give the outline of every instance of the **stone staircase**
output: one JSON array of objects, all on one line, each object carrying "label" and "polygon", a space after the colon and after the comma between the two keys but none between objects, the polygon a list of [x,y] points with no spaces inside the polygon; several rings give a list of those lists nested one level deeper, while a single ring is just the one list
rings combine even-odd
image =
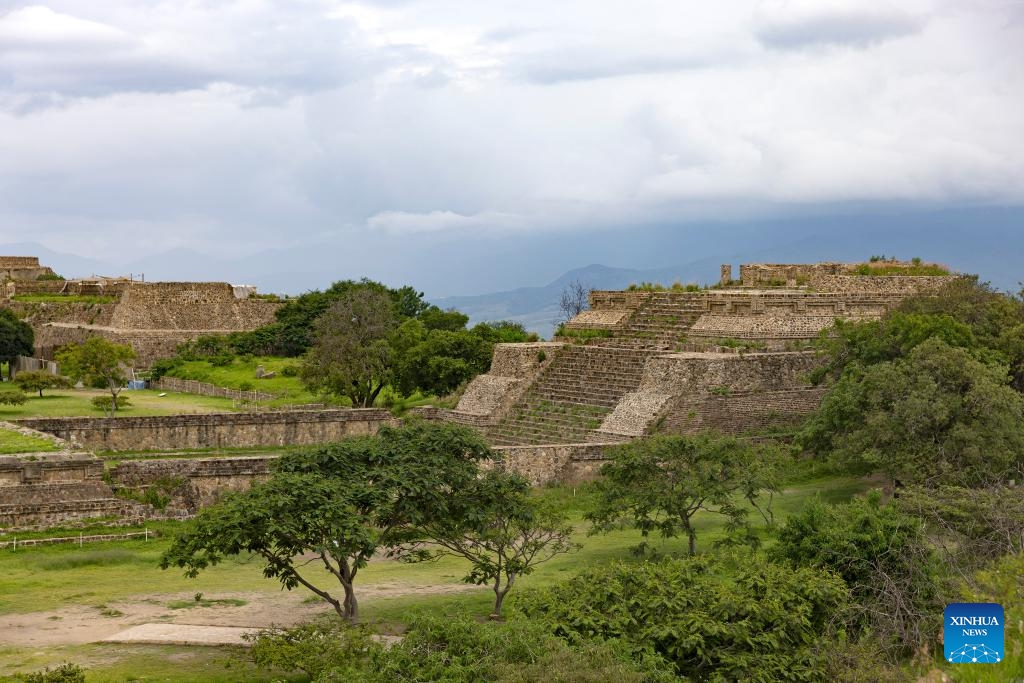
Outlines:
[{"label": "stone staircase", "polygon": [[702,314],[706,312],[704,301],[693,295],[676,292],[653,292],[630,318],[623,329],[616,331],[612,337],[598,340],[597,344],[604,347],[656,351],[672,351],[679,350],[684,342],[686,333]]},{"label": "stone staircase", "polygon": [[584,346],[570,345],[561,350],[549,366],[502,421],[486,431],[492,445],[509,445],[586,442],[605,417],[625,394],[636,389],[640,382],[645,362],[650,354],[641,349],[619,348],[592,345]]}]

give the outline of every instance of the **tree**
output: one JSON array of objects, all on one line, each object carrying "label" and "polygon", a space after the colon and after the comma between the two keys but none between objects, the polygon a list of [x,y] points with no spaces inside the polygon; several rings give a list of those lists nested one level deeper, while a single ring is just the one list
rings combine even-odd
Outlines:
[{"label": "tree", "polygon": [[696,552],[697,531],[691,519],[701,510],[722,514],[728,518],[730,531],[748,532],[747,510],[740,505],[740,499],[747,501],[764,516],[766,522],[771,523],[770,498],[768,506],[762,507],[758,501],[760,493],[777,491],[772,454],[767,448],[760,452],[749,444],[735,439],[704,434],[700,436],[660,436],[619,445],[607,451],[611,461],[602,466],[603,479],[596,483],[599,494],[598,506],[585,516],[594,523],[593,532],[613,530],[624,518],[640,531],[645,540],[636,550],[641,553],[648,549],[646,539],[653,530],[665,538],[675,537],[681,533],[687,535],[690,555]]},{"label": "tree", "polygon": [[23,391],[30,392],[38,391],[38,395],[42,398],[44,389],[69,388],[71,385],[69,380],[65,377],[53,374],[43,370],[19,372],[14,379],[14,383],[20,387]]},{"label": "tree", "polygon": [[[203,511],[176,537],[161,559],[160,567],[181,566],[189,577],[229,556],[248,552],[260,556],[264,563],[264,576],[278,579],[287,590],[303,585],[328,603],[347,621],[357,620],[358,604],[354,587],[358,573],[377,550],[417,541],[421,522],[441,517],[453,493],[469,486],[479,473],[478,461],[491,457],[490,451],[477,434],[457,425],[414,423],[395,428],[384,426],[377,437],[356,437],[337,443],[289,452],[276,461],[270,478],[242,493],[233,494]],[[308,570],[304,554],[312,554],[342,589],[342,596]]]},{"label": "tree", "polygon": [[589,305],[589,295],[592,290],[584,285],[579,279],[574,279],[564,286],[559,299],[559,306],[560,318],[556,323],[561,324],[567,322],[583,311],[588,309]]},{"label": "tree", "polygon": [[19,319],[13,311],[4,307],[0,312],[0,362],[7,362],[10,370],[18,356],[32,356],[34,352],[34,333],[30,325]]},{"label": "tree", "polygon": [[316,322],[315,342],[301,366],[300,375],[303,382],[311,391],[328,395],[347,396],[356,407],[370,407],[391,376],[392,358],[388,338],[397,323],[391,299],[387,294],[366,289],[356,289],[340,297]]},{"label": "tree", "polygon": [[56,355],[62,370],[74,381],[82,380],[88,383],[102,384],[109,390],[112,400],[111,415],[116,414],[118,397],[128,378],[125,369],[126,364],[135,359],[135,353],[131,346],[111,342],[101,337],[91,337],[83,343],[67,346]]},{"label": "tree", "polygon": [[405,320],[390,337],[391,356],[393,360],[393,377],[396,388],[407,396],[418,390],[428,394],[444,395],[452,392],[461,384],[488,370],[490,366],[494,343],[472,330],[430,329],[418,319]]},{"label": "tree", "polygon": [[778,543],[771,550],[771,557],[798,567],[810,567],[836,572],[849,586],[853,603],[849,623],[860,632],[869,632],[884,649],[894,648],[901,652],[915,649],[932,637],[940,623],[944,599],[940,569],[936,556],[926,538],[920,521],[903,513],[893,504],[883,505],[877,491],[865,498],[859,498],[845,504],[833,506],[814,499],[778,529]]},{"label": "tree", "polygon": [[463,558],[471,562],[471,569],[463,580],[478,585],[490,584],[496,596],[491,618],[500,618],[504,599],[519,577],[532,573],[537,565],[578,548],[571,540],[572,526],[566,523],[565,517],[542,505],[530,496],[529,483],[518,475],[497,471],[491,471],[451,494],[452,498],[443,514],[424,519],[419,528],[425,538],[396,550],[396,554],[407,561],[422,561],[449,555]]},{"label": "tree", "polygon": [[947,484],[973,486],[997,482],[1020,468],[1024,444],[1024,398],[1009,386],[1009,372],[1005,365],[977,360],[972,353],[935,338],[918,344],[903,358],[864,367],[859,364],[850,365],[799,434],[796,442],[803,447],[858,470],[881,469],[893,480],[931,485]]}]

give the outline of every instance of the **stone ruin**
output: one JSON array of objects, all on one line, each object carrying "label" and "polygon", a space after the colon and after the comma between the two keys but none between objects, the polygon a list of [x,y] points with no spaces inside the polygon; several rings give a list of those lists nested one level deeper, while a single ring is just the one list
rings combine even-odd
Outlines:
[{"label": "stone ruin", "polygon": [[[819,405],[825,389],[811,385],[808,377],[821,361],[812,347],[814,340],[838,320],[876,320],[909,295],[936,291],[957,276],[860,275],[857,264],[744,264],[736,281],[728,264],[722,267],[720,284],[704,290],[592,291],[589,308],[569,321],[555,342],[497,345],[490,371],[472,381],[455,409],[440,417],[478,428],[496,445],[616,442],[656,433],[692,433],[711,428],[725,433],[756,435],[796,424]],[[890,270],[918,265],[885,261]]]},{"label": "stone ruin", "polygon": [[[58,347],[71,343],[80,343],[92,336],[100,336],[115,342],[131,345],[136,350],[138,367],[147,367],[159,358],[173,356],[178,345],[203,335],[252,330],[272,322],[279,303],[255,298],[255,287],[213,282],[142,282],[124,278],[94,278],[62,281],[11,278],[6,284],[6,297],[0,300],[0,305],[10,308],[33,326],[36,340],[36,356],[52,360]],[[52,274],[52,269],[38,267],[38,259],[26,257],[0,257],[0,269],[25,261],[22,272],[30,272],[31,264]],[[18,295],[46,295],[46,301],[17,300]]]}]

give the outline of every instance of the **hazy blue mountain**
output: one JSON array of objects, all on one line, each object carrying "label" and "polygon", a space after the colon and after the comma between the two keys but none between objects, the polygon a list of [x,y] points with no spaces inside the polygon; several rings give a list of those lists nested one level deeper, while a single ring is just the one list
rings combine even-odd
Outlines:
[{"label": "hazy blue mountain", "polygon": [[368,277],[395,286],[411,284],[442,306],[459,308],[472,316],[473,321],[513,319],[547,335],[557,315],[557,302],[565,282],[575,279],[595,288],[621,288],[642,280],[662,282],[716,282],[721,263],[776,262],[858,261],[875,254],[940,261],[964,272],[975,273],[1002,289],[1017,291],[1024,276],[1024,207],[976,207],[935,210],[887,207],[884,211],[852,206],[842,213],[747,221],[644,225],[618,229],[569,230],[520,234],[458,233],[395,235],[384,233],[339,233],[316,243],[296,244],[240,257],[232,252],[210,254],[194,249],[178,249],[124,261],[90,259],[25,242],[0,246],[0,254],[40,256],[42,262],[69,277],[98,273],[112,275],[145,273],[146,280],[211,280],[256,285],[261,291],[294,294],[325,287],[340,279]]}]

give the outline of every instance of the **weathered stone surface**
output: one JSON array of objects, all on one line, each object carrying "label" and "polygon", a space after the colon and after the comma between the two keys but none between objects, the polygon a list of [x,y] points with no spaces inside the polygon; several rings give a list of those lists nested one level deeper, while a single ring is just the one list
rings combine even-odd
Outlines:
[{"label": "weathered stone surface", "polygon": [[597,432],[603,433],[635,437],[644,435],[649,425],[653,422],[672,399],[672,394],[638,391],[625,394],[612,411],[603,421]]},{"label": "weathered stone surface", "polygon": [[476,415],[490,415],[498,411],[505,399],[523,380],[518,378],[497,376],[489,374],[483,374],[473,379],[460,399],[457,408],[458,412]]},{"label": "weathered stone surface", "polygon": [[528,343],[496,344],[489,374],[493,376],[515,378],[532,378],[544,365],[542,358],[548,359],[565,344],[558,342],[532,342]]},{"label": "weathered stone surface", "polygon": [[54,434],[79,447],[97,450],[129,450],[250,447],[257,446],[284,446],[332,442],[351,435],[376,433],[380,426],[395,420],[388,411],[377,409],[339,409],[312,411],[278,411],[243,413],[200,414],[144,417],[27,419],[17,423],[45,432]]}]

